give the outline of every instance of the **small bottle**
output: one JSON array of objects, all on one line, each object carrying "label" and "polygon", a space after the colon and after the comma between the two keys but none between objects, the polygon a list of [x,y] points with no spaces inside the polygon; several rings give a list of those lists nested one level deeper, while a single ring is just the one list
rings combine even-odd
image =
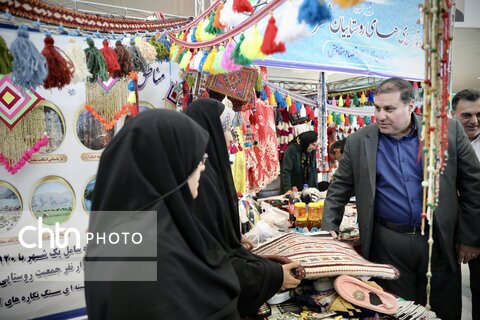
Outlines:
[{"label": "small bottle", "polygon": [[298,191],[297,187],[294,186],[292,189],[293,194],[292,195],[289,201],[288,209],[289,211],[289,228],[291,228],[295,227],[295,208],[294,204],[299,201],[298,196]]},{"label": "small bottle", "polygon": [[320,202],[313,202],[309,204],[309,208],[308,217],[310,231],[313,228],[317,228],[318,230],[321,228],[321,224],[323,215],[323,205],[324,205],[323,201],[318,201]]},{"label": "small bottle", "polygon": [[303,229],[305,227],[307,227],[308,218],[306,204],[303,202],[298,202],[294,204],[295,208],[295,216],[296,218],[295,223],[295,227]]}]

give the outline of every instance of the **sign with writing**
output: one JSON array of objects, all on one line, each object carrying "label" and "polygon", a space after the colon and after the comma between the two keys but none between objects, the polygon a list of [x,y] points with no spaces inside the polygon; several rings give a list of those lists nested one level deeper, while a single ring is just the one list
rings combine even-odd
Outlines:
[{"label": "sign with writing", "polygon": [[254,61],[259,65],[341,72],[345,72],[364,75],[392,77],[396,76],[414,80],[423,80],[425,60],[422,48],[423,38],[423,20],[420,10],[420,5],[424,1],[416,0],[406,0],[404,1],[384,1],[377,3],[366,1],[352,8],[342,9],[335,5],[331,5],[333,19],[329,22],[316,27],[312,30],[309,35],[297,41],[286,45],[286,52],[272,55],[267,59]]}]

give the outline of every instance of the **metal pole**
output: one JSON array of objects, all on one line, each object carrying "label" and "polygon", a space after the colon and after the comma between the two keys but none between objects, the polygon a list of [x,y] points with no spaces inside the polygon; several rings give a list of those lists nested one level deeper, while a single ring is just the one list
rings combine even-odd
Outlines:
[{"label": "metal pole", "polygon": [[319,110],[318,115],[318,135],[320,140],[320,163],[318,167],[321,171],[322,175],[321,181],[328,181],[329,179],[328,174],[329,176],[328,154],[327,150],[328,146],[327,133],[327,117],[328,117],[326,105],[327,90],[326,81],[326,76],[324,71],[320,72],[317,94],[317,106]]}]

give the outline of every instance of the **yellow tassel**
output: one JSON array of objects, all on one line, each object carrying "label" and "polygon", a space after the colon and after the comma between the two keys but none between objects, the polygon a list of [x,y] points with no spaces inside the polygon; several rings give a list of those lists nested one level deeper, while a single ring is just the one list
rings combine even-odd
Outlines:
[{"label": "yellow tassel", "polygon": [[183,30],[182,33],[180,35],[179,39],[181,40],[185,40],[186,36],[185,32]]},{"label": "yellow tassel", "polygon": [[340,120],[343,125],[345,124],[345,115],[343,114],[340,115]]},{"label": "yellow tassel", "polygon": [[192,55],[193,54],[189,51],[187,51],[182,58],[181,62],[179,64],[180,68],[184,70],[188,68],[187,67],[191,59]]},{"label": "yellow tassel", "polygon": [[292,105],[292,101],[290,96],[288,94],[285,98],[286,104],[288,108]]},{"label": "yellow tassel", "polygon": [[327,124],[332,124],[333,122],[333,115],[330,113],[327,118]]},{"label": "yellow tassel", "polygon": [[134,91],[133,91],[129,93],[127,100],[128,103],[132,104],[136,103],[136,96]]},{"label": "yellow tassel", "polygon": [[210,52],[203,66],[203,72],[207,72],[213,74],[215,74],[215,71],[213,67],[214,60],[217,53],[217,49],[214,47]]},{"label": "yellow tassel", "polygon": [[262,53],[261,49],[263,38],[260,34],[256,25],[254,25],[253,29],[249,36],[245,38],[240,47],[240,51],[242,55],[251,60],[264,58],[266,55]]},{"label": "yellow tassel", "polygon": [[346,8],[355,6],[364,1],[362,0],[333,0],[333,2],[337,4],[342,8]]},{"label": "yellow tassel", "polygon": [[178,51],[178,45],[177,47],[176,43],[173,43],[170,49],[170,59],[172,60],[176,55]]},{"label": "yellow tassel", "polygon": [[360,100],[360,102],[362,105],[366,103],[367,99],[366,100],[366,96],[364,92],[362,92]]},{"label": "yellow tassel", "polygon": [[203,21],[204,20],[200,21],[198,25],[196,30],[195,35],[197,42],[203,41],[205,40],[201,38],[201,33],[203,30]]},{"label": "yellow tassel", "polygon": [[[202,25],[200,32],[201,41],[207,41],[215,37],[215,35],[210,34],[205,31],[205,28],[208,27],[209,23],[210,23],[209,19],[204,19]],[[200,26],[196,29],[198,30],[200,27]],[[197,40],[198,42],[198,39]]]},{"label": "yellow tassel", "polygon": [[338,105],[339,107],[343,107],[344,105],[344,101],[342,96],[341,95],[338,101]]},{"label": "yellow tassel", "polygon": [[269,105],[274,106],[278,105],[277,104],[275,97],[273,92],[270,93],[269,101]]}]

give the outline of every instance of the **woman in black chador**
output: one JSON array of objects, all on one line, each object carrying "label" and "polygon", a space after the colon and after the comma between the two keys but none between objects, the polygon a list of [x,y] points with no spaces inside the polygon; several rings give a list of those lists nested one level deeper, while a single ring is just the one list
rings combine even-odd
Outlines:
[{"label": "woman in black chador", "polygon": [[[232,176],[225,137],[221,119],[225,106],[217,100],[211,99],[199,99],[190,104],[184,112],[194,120],[210,134],[210,140],[207,147],[209,158],[206,169],[200,180],[199,195],[195,202],[195,214],[201,222],[230,255],[230,259],[240,283],[241,289],[238,305],[238,310],[241,316],[255,314],[260,306],[281,289],[292,288],[296,287],[300,282],[290,274],[290,270],[299,266],[296,262],[284,265],[264,259],[249,252],[242,246],[241,241],[238,207],[238,201]],[[230,130],[227,124],[225,130]]]},{"label": "woman in black chador", "polygon": [[[156,257],[133,257],[137,247],[120,246],[121,257],[111,258],[101,257],[112,252],[90,242],[88,246],[85,271],[86,281],[86,298],[88,319],[239,319],[237,304],[239,292],[239,282],[223,248],[217,241],[214,235],[199,224],[193,213],[193,203],[196,196],[200,176],[205,169],[207,144],[209,140],[208,133],[183,114],[167,110],[152,110],[141,113],[129,122],[114,138],[102,154],[95,187],[88,231],[94,233],[116,230],[123,225],[133,225],[146,236],[154,230],[151,223],[142,228],[145,223],[146,211],[155,211],[156,215]],[[143,266],[145,262],[156,262],[156,281],[120,281],[130,277],[136,279],[148,276]],[[120,263],[117,268],[105,269],[104,259]],[[112,213],[94,211],[117,211]]]}]

